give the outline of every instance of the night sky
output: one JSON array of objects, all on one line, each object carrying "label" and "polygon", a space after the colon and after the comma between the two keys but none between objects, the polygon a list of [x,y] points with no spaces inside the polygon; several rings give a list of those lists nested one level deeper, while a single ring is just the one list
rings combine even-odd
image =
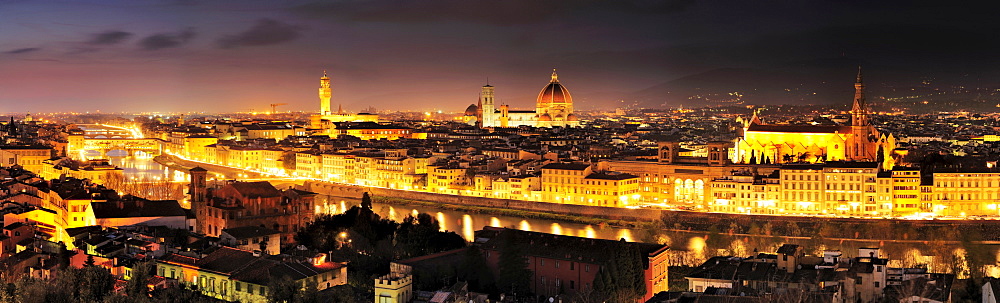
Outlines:
[{"label": "night sky", "polygon": [[[497,100],[517,108],[531,108],[538,91],[548,82],[550,70],[555,67],[581,109],[612,108],[615,100],[635,97],[637,93],[673,81],[722,69],[783,70],[793,66],[831,82],[842,82],[848,101],[853,77],[850,66],[864,65],[869,78],[881,83],[906,82],[923,77],[995,83],[1000,51],[1000,22],[995,21],[996,4],[948,4],[954,1],[881,1],[521,0],[485,1],[469,0],[199,1],[114,1],[0,0],[0,112],[101,111],[267,111],[269,103],[289,103],[280,110],[317,110],[318,79],[326,69],[333,82],[333,103],[355,112],[372,105],[378,109],[460,111],[475,100],[487,78],[497,89]],[[719,79],[715,89],[723,90],[735,79]],[[672,104],[674,96],[655,103]]]}]

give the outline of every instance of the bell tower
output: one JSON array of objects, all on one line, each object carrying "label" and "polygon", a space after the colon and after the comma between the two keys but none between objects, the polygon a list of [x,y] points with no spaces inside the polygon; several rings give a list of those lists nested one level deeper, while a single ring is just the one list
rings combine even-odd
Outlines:
[{"label": "bell tower", "polygon": [[481,101],[480,109],[482,113],[480,125],[483,127],[496,127],[495,102],[494,104],[495,96],[495,88],[488,84],[487,84],[482,87],[480,97],[480,103]]},{"label": "bell tower", "polygon": [[320,79],[319,97],[320,101],[320,115],[329,115],[331,112],[331,96],[330,79],[327,75],[326,71],[324,71],[324,75]]},{"label": "bell tower", "polygon": [[864,94],[864,87],[861,67],[859,66],[855,85],[855,94],[851,112],[851,120],[852,126],[865,126],[869,125],[868,116],[868,111],[866,101]]},{"label": "bell tower", "polygon": [[859,66],[855,85],[855,94],[851,111],[851,129],[853,134],[852,138],[848,140],[846,153],[848,159],[856,161],[872,161],[876,160],[876,155],[877,143],[871,138],[877,134],[870,122],[869,112],[864,92],[864,87],[861,67]]}]

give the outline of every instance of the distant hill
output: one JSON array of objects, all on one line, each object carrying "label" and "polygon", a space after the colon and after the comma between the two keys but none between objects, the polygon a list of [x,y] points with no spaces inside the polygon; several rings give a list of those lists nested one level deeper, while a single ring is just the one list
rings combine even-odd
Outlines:
[{"label": "distant hill", "polygon": [[[625,99],[637,101],[641,107],[672,107],[681,106],[732,105],[738,100],[745,104],[849,104],[853,97],[855,77],[859,60],[845,59],[825,59],[793,63],[766,68],[730,68],[716,69],[671,80],[631,94]],[[880,71],[872,74],[864,73],[869,94],[879,90],[885,84],[878,81],[879,77],[890,72]],[[893,75],[894,79],[900,79],[900,75]]]}]

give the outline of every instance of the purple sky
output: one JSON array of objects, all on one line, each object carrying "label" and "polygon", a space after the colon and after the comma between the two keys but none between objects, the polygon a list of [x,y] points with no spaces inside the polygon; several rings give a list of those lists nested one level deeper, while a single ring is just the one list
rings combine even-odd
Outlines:
[{"label": "purple sky", "polygon": [[[534,0],[479,1],[471,0],[198,1],[0,0],[0,112],[101,111],[266,111],[269,103],[289,103],[280,110],[316,110],[318,79],[326,69],[333,82],[333,101],[354,112],[370,106],[382,109],[460,111],[475,100],[487,76],[496,88],[499,101],[517,108],[529,108],[555,66],[581,109],[609,107],[613,100],[679,77],[726,67],[753,67],[785,60],[831,57],[855,50],[837,45],[830,47],[800,39],[819,32],[850,28],[902,27],[907,33],[948,26],[961,30],[993,32],[997,25],[983,29],[990,11],[946,6],[930,2],[901,6],[912,1],[891,1],[873,6],[866,1],[856,1]],[[857,56],[872,59],[882,53],[896,54],[905,42],[891,37],[852,37],[836,43],[865,46]],[[974,47],[993,50],[994,43],[983,45],[943,47],[932,55]],[[794,48],[783,51],[786,41]]]}]

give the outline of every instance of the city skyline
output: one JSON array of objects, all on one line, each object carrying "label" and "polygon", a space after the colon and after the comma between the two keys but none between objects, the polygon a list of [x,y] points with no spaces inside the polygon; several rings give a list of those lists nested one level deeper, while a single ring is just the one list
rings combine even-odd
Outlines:
[{"label": "city skyline", "polygon": [[[185,1],[40,3],[24,1],[0,1],[0,24],[6,31],[0,44],[0,89],[0,112],[50,111],[186,111],[196,108],[211,112],[266,111],[270,103],[288,103],[283,110],[315,111],[316,78],[328,69],[333,85],[333,103],[356,112],[371,106],[404,110],[460,110],[477,99],[479,87],[488,81],[497,87],[497,100],[517,108],[529,108],[552,67],[559,68],[564,83],[573,90],[579,109],[612,108],[615,100],[643,99],[653,106],[677,106],[685,99],[662,94],[663,89],[699,85],[697,77],[720,78],[719,84],[704,84],[724,91],[762,84],[737,85],[735,80],[765,74],[782,83],[797,73],[812,73],[811,82],[848,83],[850,66],[864,63],[869,74],[881,83],[905,82],[927,77],[987,86],[995,83],[990,64],[973,64],[998,48],[996,43],[983,38],[995,27],[980,15],[992,10],[943,4],[901,5],[904,3],[826,2],[792,5],[763,5],[721,1],[633,1],[583,1],[569,4],[551,1],[509,2],[492,7],[466,2],[436,1],[416,3],[387,1],[349,2],[213,2]],[[758,99],[774,103],[816,102],[838,104],[851,96],[850,86],[840,85],[811,99],[762,94]],[[718,74],[735,69],[746,73]]]}]

